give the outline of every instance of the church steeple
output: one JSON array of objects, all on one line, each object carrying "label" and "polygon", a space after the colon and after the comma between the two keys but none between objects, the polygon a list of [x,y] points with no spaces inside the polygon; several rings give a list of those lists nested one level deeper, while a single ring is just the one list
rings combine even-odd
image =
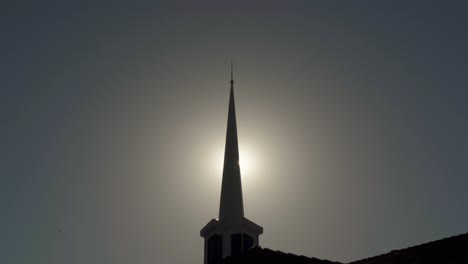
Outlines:
[{"label": "church steeple", "polygon": [[242,190],[240,169],[237,130],[235,107],[234,94],[232,65],[231,61],[231,82],[228,116],[226,138],[224,163],[222,183],[221,198],[220,203],[219,218],[221,221],[226,220],[241,219],[244,215]]},{"label": "church steeple", "polygon": [[243,199],[239,159],[239,154],[236,119],[234,93],[233,67],[231,61],[231,74],[229,104],[225,149],[224,163],[219,215],[219,219],[213,219],[201,229],[200,234],[204,239],[204,264],[214,264],[229,256],[234,256],[239,254],[244,250],[259,245],[259,237],[263,232],[263,228],[248,219],[244,217]]}]

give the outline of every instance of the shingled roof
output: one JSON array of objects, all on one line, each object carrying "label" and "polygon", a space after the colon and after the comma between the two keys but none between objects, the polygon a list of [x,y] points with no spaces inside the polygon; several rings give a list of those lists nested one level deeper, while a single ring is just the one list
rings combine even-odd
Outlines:
[{"label": "shingled roof", "polygon": [[350,264],[442,264],[440,263],[449,264],[468,264],[468,233],[467,233],[419,245],[399,250],[394,250],[388,253],[349,263]]},{"label": "shingled roof", "polygon": [[286,253],[279,251],[275,251],[267,248],[263,248],[259,246],[257,246],[245,251],[241,255],[228,257],[220,263],[225,264],[240,264],[238,263],[247,264],[258,264],[262,263],[269,264],[340,264],[342,263],[319,259],[315,258],[311,258],[300,255],[295,255],[290,253]]}]

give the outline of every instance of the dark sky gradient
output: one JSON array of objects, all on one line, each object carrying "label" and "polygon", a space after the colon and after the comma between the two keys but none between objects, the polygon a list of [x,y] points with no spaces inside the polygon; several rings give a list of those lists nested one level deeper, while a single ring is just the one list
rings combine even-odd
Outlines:
[{"label": "dark sky gradient", "polygon": [[154,1],[119,4],[115,1],[86,4],[30,1],[0,6],[0,115],[2,122],[0,172],[0,263],[72,264],[85,263],[202,263],[203,242],[198,231],[218,213],[221,178],[220,154],[224,146],[229,89],[229,60],[233,58],[240,150],[252,153],[251,169],[243,171],[245,215],[265,228],[260,242],[262,246],[298,254],[341,261],[350,261],[468,231],[468,120],[468,15],[467,1],[286,1],[281,5],[274,0],[254,3],[236,1],[160,4]]}]

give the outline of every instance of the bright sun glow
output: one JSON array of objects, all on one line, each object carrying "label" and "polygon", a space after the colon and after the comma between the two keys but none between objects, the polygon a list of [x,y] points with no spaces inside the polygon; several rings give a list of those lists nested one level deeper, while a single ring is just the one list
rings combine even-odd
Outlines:
[{"label": "bright sun glow", "polygon": [[240,151],[239,156],[240,154],[240,160],[239,162],[241,170],[241,175],[243,178],[250,177],[252,172],[252,167],[254,163],[254,155],[249,151]]},{"label": "bright sun glow", "polygon": [[[255,153],[249,146],[240,145],[239,148],[240,148],[239,152],[240,160],[239,162],[241,171],[241,176],[243,180],[246,180],[254,177],[254,175],[256,168],[256,164],[258,164]],[[213,164],[217,174],[222,178],[222,174],[224,159],[224,149],[219,149],[213,154],[212,163]]]}]

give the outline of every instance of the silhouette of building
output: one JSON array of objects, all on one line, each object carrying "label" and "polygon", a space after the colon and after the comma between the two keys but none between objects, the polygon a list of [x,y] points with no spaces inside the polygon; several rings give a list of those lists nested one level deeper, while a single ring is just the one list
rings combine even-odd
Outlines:
[{"label": "silhouette of building", "polygon": [[[225,152],[221,196],[219,214],[219,219],[213,219],[201,229],[200,234],[204,239],[204,264],[212,264],[220,262],[224,264],[300,264],[340,264],[342,263],[291,254],[260,247],[259,242],[259,237],[263,232],[263,228],[244,217],[241,179],[240,170],[237,131],[234,96],[232,64],[231,65],[231,82]],[[468,264],[468,233],[447,238],[400,250],[394,250],[388,253],[352,262],[348,264],[438,264],[442,263],[459,264]]]},{"label": "silhouette of building", "polygon": [[427,264],[438,264],[442,263],[451,264],[464,264],[468,263],[468,233],[459,235],[434,241],[400,250],[394,250],[388,253],[353,262],[349,264]]},{"label": "silhouette of building", "polygon": [[256,246],[243,252],[243,253],[237,256],[231,256],[223,260],[222,264],[287,264],[341,264],[343,263],[328,261],[330,260],[324,260],[302,256],[295,255],[290,253],[286,253]]},{"label": "silhouette of building", "polygon": [[219,214],[219,219],[213,219],[201,229],[200,234],[204,239],[204,264],[212,264],[218,262],[226,257],[239,255],[242,251],[259,245],[259,237],[263,232],[263,228],[244,217],[243,201],[239,157],[237,130],[234,96],[234,85],[232,63],[231,64],[231,71],[230,92],[228,116],[225,150],[224,163]]},{"label": "silhouette of building", "polygon": [[[380,255],[348,263],[349,264],[468,264],[468,233],[459,235],[403,249],[391,251],[385,254]],[[339,262],[335,262],[291,254],[259,247],[254,247],[237,256],[228,257],[221,264],[287,264],[340,264]]]}]

